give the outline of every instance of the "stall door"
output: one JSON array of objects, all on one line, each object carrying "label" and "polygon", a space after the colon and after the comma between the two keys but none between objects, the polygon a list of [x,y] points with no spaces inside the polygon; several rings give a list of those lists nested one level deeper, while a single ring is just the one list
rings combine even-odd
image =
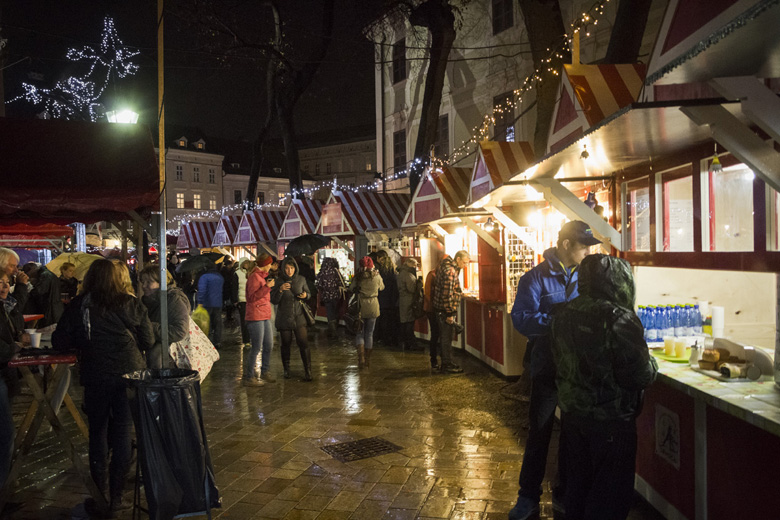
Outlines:
[{"label": "stall door", "polygon": [[479,302],[465,299],[466,322],[465,327],[466,345],[483,353],[483,331],[482,306]]},{"label": "stall door", "polygon": [[483,314],[485,330],[485,336],[484,353],[491,359],[502,365],[504,364],[504,313],[502,309],[488,305],[486,305],[483,310]]}]

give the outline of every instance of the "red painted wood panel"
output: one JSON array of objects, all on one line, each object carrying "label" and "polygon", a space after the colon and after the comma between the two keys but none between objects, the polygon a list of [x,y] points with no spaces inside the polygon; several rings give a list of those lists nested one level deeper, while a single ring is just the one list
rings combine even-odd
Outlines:
[{"label": "red painted wood panel", "polygon": [[504,363],[504,319],[503,312],[499,309],[486,306],[483,309],[483,319],[485,327],[485,338],[484,353],[490,358],[503,365]]},{"label": "red painted wood panel", "polygon": [[483,353],[483,340],[482,329],[483,325],[482,306],[480,303],[472,300],[465,300],[466,322],[465,326],[466,342],[467,345]]}]

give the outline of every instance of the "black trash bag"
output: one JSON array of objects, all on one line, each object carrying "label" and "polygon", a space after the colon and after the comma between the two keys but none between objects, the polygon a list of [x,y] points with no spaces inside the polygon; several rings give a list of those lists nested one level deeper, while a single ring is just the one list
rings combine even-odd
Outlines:
[{"label": "black trash bag", "polygon": [[221,507],[221,503],[203,425],[199,375],[196,371],[180,369],[146,369],[123,375],[130,382],[128,391],[135,424],[139,454],[145,490],[151,520],[168,520],[177,515],[204,512],[208,509]]}]

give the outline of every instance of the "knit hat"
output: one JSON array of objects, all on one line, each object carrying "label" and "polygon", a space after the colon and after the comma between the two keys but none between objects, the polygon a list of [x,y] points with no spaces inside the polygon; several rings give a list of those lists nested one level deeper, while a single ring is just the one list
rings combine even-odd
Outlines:
[{"label": "knit hat", "polygon": [[266,254],[262,254],[257,258],[256,263],[258,267],[264,267],[272,264],[274,260],[270,255]]},{"label": "knit hat", "polygon": [[360,259],[359,263],[360,267],[364,269],[373,269],[374,265],[373,261],[370,257],[366,256]]}]

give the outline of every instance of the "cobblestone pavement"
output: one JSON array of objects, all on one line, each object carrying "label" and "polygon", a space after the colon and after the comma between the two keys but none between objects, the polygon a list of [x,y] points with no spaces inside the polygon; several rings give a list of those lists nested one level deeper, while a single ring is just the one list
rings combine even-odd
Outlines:
[{"label": "cobblestone pavement", "polygon": [[[277,381],[260,387],[242,387],[239,378],[244,353],[235,329],[228,329],[221,357],[202,387],[204,421],[223,506],[212,514],[222,519],[419,519],[432,518],[505,520],[515,498],[526,432],[523,426],[527,404],[504,397],[507,383],[466,354],[456,359],[465,367],[465,374],[445,376],[431,373],[426,352],[403,352],[378,345],[373,353],[370,369],[358,370],[355,352],[348,340],[326,341],[323,329],[316,330],[312,344],[314,382],[303,382],[301,361],[293,350],[292,379],[283,380],[277,344],[271,361]],[[86,491],[50,432],[42,432],[11,500],[24,504],[10,519],[79,518]],[[377,436],[401,447],[401,451],[346,463],[339,462],[322,450],[323,446]],[[654,520],[663,518],[638,500],[631,520]],[[553,518],[549,482],[545,482],[540,518]],[[13,403],[17,424],[29,404],[30,395],[22,395]],[[83,454],[87,449],[83,438],[76,444]],[[73,431],[72,420],[65,425]]]}]

